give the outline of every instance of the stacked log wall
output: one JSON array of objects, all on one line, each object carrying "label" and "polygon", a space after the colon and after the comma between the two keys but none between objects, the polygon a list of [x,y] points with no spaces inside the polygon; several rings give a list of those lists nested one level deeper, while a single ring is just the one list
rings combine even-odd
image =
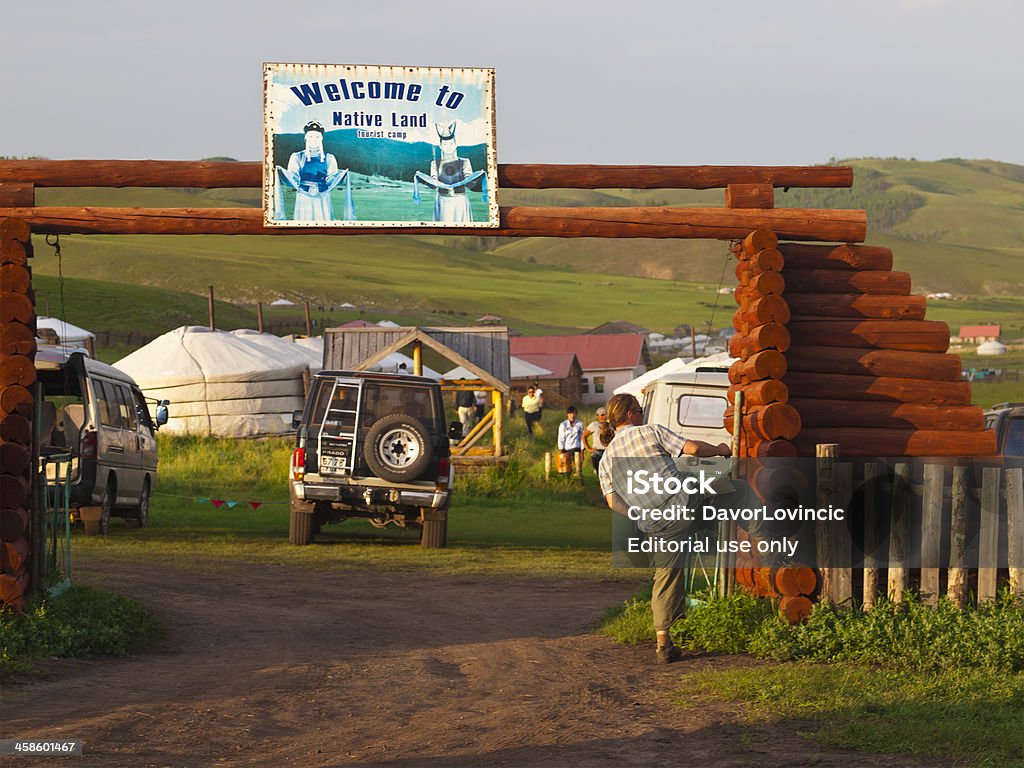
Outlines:
[{"label": "stacked log wall", "polygon": [[32,256],[29,229],[25,221],[4,218],[0,223],[0,605],[19,610],[30,589],[33,560],[33,469],[36,464],[33,454],[32,423],[34,417],[35,363],[35,313],[28,259]]}]

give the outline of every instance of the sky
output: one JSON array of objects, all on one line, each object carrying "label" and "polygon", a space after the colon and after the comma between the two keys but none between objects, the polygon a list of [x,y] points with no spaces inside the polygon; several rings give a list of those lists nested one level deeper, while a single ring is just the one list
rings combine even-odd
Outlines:
[{"label": "sky", "polygon": [[877,157],[991,159],[1024,164],[1024,4],[1017,0],[650,0],[625,3],[602,0],[519,0],[497,3],[308,0],[293,5],[263,0],[176,0],[172,2],[51,0],[37,3],[13,3],[4,8],[4,39],[0,49],[0,155],[103,159],[199,159],[218,155],[258,161],[263,153],[262,62],[495,67],[498,159],[505,163],[683,164],[814,164],[834,158]]}]

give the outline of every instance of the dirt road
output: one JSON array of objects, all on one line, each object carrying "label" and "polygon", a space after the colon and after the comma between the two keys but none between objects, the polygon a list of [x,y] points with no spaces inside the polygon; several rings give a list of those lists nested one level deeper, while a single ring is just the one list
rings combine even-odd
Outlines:
[{"label": "dirt road", "polygon": [[668,668],[652,666],[653,647],[620,647],[589,632],[604,609],[630,595],[630,584],[431,576],[417,573],[331,572],[226,564],[197,576],[163,563],[132,564],[94,559],[80,564],[78,581],[130,595],[157,615],[166,635],[155,647],[135,658],[56,662],[46,679],[15,683],[1,690],[0,732],[4,738],[79,738],[85,741],[85,759],[8,757],[4,765],[173,766],[385,766],[425,768],[495,766],[758,766],[922,765],[914,759],[821,751],[795,734],[793,725],[754,728],[737,724],[728,709],[717,704],[690,711],[666,705],[678,674],[702,665],[756,664],[744,659],[694,659]]}]

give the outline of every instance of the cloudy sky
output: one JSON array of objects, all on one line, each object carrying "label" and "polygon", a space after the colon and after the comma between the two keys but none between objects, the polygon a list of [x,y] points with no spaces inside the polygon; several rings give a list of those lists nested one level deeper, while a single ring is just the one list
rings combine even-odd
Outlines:
[{"label": "cloudy sky", "polygon": [[256,161],[262,156],[262,62],[284,62],[495,67],[496,74],[498,150],[502,162],[709,164],[802,164],[864,156],[988,158],[1024,164],[1024,4],[1017,0],[654,0],[624,3],[555,0],[485,3],[307,0],[284,14],[285,3],[262,0],[176,0],[172,2],[51,0],[38,3],[10,3],[3,10],[5,32],[0,51],[0,155],[64,158],[193,159],[221,155]]}]

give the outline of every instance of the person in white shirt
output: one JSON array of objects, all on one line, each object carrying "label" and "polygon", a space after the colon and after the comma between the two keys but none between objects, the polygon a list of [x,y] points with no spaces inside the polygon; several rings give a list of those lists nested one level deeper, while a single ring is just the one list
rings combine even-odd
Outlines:
[{"label": "person in white shirt", "polygon": [[567,418],[559,425],[558,436],[558,448],[562,453],[567,454],[568,466],[574,466],[575,454],[583,452],[583,439],[584,425],[577,417],[577,409],[570,405],[567,409]]}]

